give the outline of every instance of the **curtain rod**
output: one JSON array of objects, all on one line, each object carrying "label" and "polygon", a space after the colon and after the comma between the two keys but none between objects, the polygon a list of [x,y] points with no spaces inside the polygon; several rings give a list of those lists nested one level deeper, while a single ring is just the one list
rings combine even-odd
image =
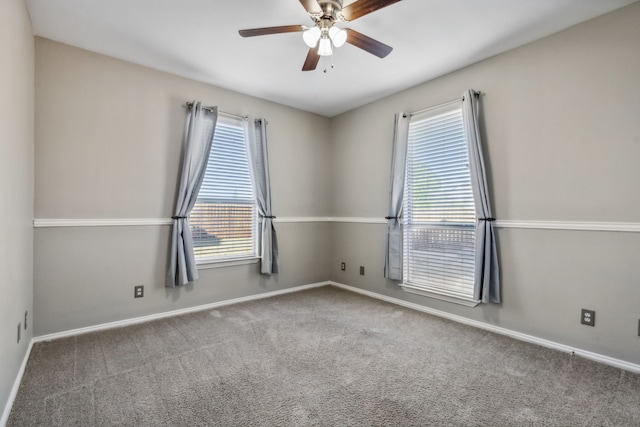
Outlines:
[{"label": "curtain rod", "polygon": [[[411,116],[423,113],[432,110],[444,107],[457,102],[464,101],[464,96],[452,100],[435,106],[434,106],[423,109],[406,114],[406,113],[402,116],[404,117]],[[475,90],[474,94],[476,98],[478,98],[483,94],[480,92]]]},{"label": "curtain rod", "polygon": [[[248,116],[242,116],[234,114],[224,112],[217,110],[218,114],[220,115],[246,120],[248,119]],[[210,106],[203,106],[202,109],[207,111],[212,112],[216,110],[216,107]],[[191,109],[194,103],[190,102],[185,103],[185,107]]]}]

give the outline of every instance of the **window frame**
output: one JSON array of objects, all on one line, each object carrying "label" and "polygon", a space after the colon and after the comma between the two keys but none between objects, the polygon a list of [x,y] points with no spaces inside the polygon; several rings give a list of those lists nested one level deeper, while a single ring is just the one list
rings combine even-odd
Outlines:
[{"label": "window frame", "polygon": [[[256,263],[260,261],[258,231],[259,223],[255,181],[251,164],[251,159],[248,123],[247,119],[218,112],[216,125],[216,129],[213,136],[214,140],[211,146],[210,157],[216,148],[216,132],[219,128],[219,125],[234,127],[237,129],[242,129],[243,136],[243,141],[250,178],[251,192],[251,202],[245,203],[251,206],[252,211],[251,230],[251,254],[244,253],[239,255],[222,255],[201,257],[194,253],[196,261],[196,265],[198,269],[208,269]],[[192,215],[198,204],[200,199],[200,193],[193,210],[189,215],[189,225],[193,235]],[[196,241],[194,237],[194,250]],[[210,163],[208,161],[207,169]]]},{"label": "window frame", "polygon": [[[471,177],[469,167],[469,152],[468,135],[466,134],[461,100],[452,102],[433,107],[410,115],[405,170],[405,179],[401,222],[402,226],[403,269],[401,287],[403,291],[472,307],[476,306],[481,302],[473,298],[473,285],[467,291],[466,295],[445,286],[435,286],[424,278],[417,280],[412,276],[414,272],[410,264],[410,246],[420,241],[425,242],[426,238],[422,240],[414,238],[408,235],[417,228],[407,212],[413,212],[411,198],[413,197],[410,190],[412,186],[410,172],[413,160],[410,155],[413,149],[412,124],[436,119],[450,113],[459,114],[462,121],[454,130],[439,138],[438,141],[443,142],[455,132],[462,131],[465,146],[467,170],[469,178],[467,191],[471,193],[471,200],[473,209],[468,209],[467,215],[473,215],[471,220],[457,222],[452,224],[442,220],[438,221],[421,221],[425,230],[434,230],[438,229],[452,231],[459,228],[460,232],[468,233],[473,227],[473,238],[468,246],[473,247],[473,263],[464,263],[466,277],[474,285],[475,259],[476,248],[475,241],[478,222],[475,213],[475,202],[471,186]],[[452,203],[469,203],[468,195],[466,199],[456,199]],[[440,251],[432,250],[438,254],[451,254],[444,249]],[[429,149],[426,143],[417,150],[425,150]],[[452,167],[459,166],[460,161]],[[456,154],[452,154],[450,158],[454,158]],[[450,163],[449,159],[442,163]],[[463,254],[464,248],[458,254]],[[439,271],[446,271],[447,267]],[[444,281],[448,280],[446,275]],[[455,190],[460,191],[456,186]]]}]

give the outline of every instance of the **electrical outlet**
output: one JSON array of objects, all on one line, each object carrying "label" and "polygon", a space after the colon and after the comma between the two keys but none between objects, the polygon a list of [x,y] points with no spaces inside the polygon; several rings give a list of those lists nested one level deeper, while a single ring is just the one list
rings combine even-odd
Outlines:
[{"label": "electrical outlet", "polygon": [[342,262],[340,267],[341,271],[345,271],[346,270],[346,266],[345,262]]},{"label": "electrical outlet", "polygon": [[593,310],[582,309],[581,312],[581,324],[587,325],[590,326],[595,326],[595,311]]},{"label": "electrical outlet", "polygon": [[144,295],[144,286],[135,286],[134,289],[134,298],[142,298]]},{"label": "electrical outlet", "polygon": [[638,335],[640,338],[640,318],[638,321]]},{"label": "electrical outlet", "polygon": [[21,337],[21,323],[18,323],[17,328],[17,343],[20,343]]},{"label": "electrical outlet", "polygon": [[365,268],[364,266],[360,266],[360,275],[363,275],[364,277],[365,273]]},{"label": "electrical outlet", "polygon": [[24,320],[24,327],[25,331],[27,329],[28,315],[28,311],[25,311]]}]

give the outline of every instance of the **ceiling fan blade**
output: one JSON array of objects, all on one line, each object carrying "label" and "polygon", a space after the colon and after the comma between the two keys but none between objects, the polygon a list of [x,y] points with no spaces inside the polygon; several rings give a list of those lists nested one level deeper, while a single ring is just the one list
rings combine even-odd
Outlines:
[{"label": "ceiling fan blade", "polygon": [[300,2],[307,12],[311,14],[312,13],[317,13],[322,12],[322,10],[316,0],[300,0]]},{"label": "ceiling fan blade", "polygon": [[302,71],[310,71],[315,70],[318,64],[320,57],[318,53],[318,46],[314,47],[316,48],[311,48],[309,51],[302,69]]},{"label": "ceiling fan blade", "polygon": [[239,34],[243,37],[250,37],[267,35],[283,33],[298,32],[302,32],[304,28],[300,25],[288,25],[290,26],[285,26],[269,27],[249,29],[243,30],[239,30]]},{"label": "ceiling fan blade", "polygon": [[346,42],[366,51],[380,58],[386,57],[393,49],[393,48],[387,45],[351,29],[348,29]]},{"label": "ceiling fan blade", "polygon": [[352,21],[367,14],[368,14],[400,1],[401,0],[358,0],[342,9],[342,14],[346,21]]}]

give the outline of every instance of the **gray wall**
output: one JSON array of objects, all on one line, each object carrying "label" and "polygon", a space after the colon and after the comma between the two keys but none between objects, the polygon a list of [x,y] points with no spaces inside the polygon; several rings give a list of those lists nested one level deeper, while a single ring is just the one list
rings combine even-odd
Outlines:
[{"label": "gray wall", "polygon": [[[23,0],[3,0],[0,4],[0,202],[0,309],[0,417],[4,409],[32,335],[33,316],[32,312],[33,284],[33,233],[32,229],[33,207],[33,174],[34,60],[34,45],[30,21]],[[17,344],[17,324],[24,321],[24,314],[28,309],[31,319],[26,331],[22,325],[22,340]]]},{"label": "gray wall", "polygon": [[[269,122],[268,133],[274,214],[280,217],[328,216],[330,211],[330,182],[327,174],[330,158],[329,119],[43,39],[36,37],[35,214],[36,219],[72,219],[169,218],[172,213],[176,188],[185,111],[182,106],[187,100],[198,99],[209,105],[217,105],[225,112],[266,118]],[[168,290],[164,286],[170,226],[154,226],[36,228],[35,233],[34,301],[36,336],[322,281],[328,277],[330,224],[325,223],[276,223],[281,251],[281,274],[268,278],[258,275],[258,264],[201,270],[199,281],[182,289]],[[133,285],[145,285],[145,297],[133,299]]]},{"label": "gray wall", "polygon": [[[332,215],[338,217],[371,217],[379,219],[387,215],[393,115],[397,111],[412,111],[436,105],[460,96],[465,89],[472,88],[484,92],[481,102],[485,132],[485,156],[493,196],[494,214],[499,220],[536,221],[591,221],[640,223],[640,48],[640,3],[635,4],[334,118],[332,122]],[[640,364],[640,338],[637,331],[640,314],[640,233],[533,230],[508,228],[498,229],[504,304],[468,308],[403,292],[396,284],[382,279],[385,225],[338,223],[332,226],[331,279],[447,312]],[[595,328],[578,324],[582,307],[597,310]],[[358,276],[359,265],[366,266],[367,276]],[[340,261],[347,261],[347,272],[340,272]]]}]

